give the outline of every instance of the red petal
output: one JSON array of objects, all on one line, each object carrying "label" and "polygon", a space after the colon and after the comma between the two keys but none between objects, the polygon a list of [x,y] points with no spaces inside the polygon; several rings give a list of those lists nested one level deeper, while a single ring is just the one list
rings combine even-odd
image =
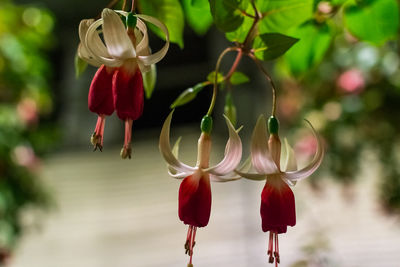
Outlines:
[{"label": "red petal", "polygon": [[136,120],[143,114],[144,95],[142,75],[139,69],[132,76],[121,68],[116,71],[113,80],[113,86],[114,102],[118,117],[122,120],[128,120],[126,119]]},{"label": "red petal", "polygon": [[88,100],[88,104],[90,111],[94,112],[100,115],[110,115],[114,112],[114,107],[112,89],[112,82],[114,71],[107,70],[107,69],[103,64],[98,70],[95,75],[92,81],[89,91]]},{"label": "red petal", "polygon": [[198,227],[203,227],[207,225],[209,221],[211,209],[211,190],[209,176],[207,175],[200,177],[196,177],[194,174],[185,178],[182,182],[180,186],[179,193],[179,216],[180,220],[187,224]]},{"label": "red petal", "polygon": [[287,229],[287,226],[293,226],[296,224],[295,201],[293,193],[289,186],[280,178],[270,178],[265,185],[261,195],[261,207],[260,211],[262,219],[262,228],[264,232],[271,231],[275,231],[279,233],[285,233]]}]

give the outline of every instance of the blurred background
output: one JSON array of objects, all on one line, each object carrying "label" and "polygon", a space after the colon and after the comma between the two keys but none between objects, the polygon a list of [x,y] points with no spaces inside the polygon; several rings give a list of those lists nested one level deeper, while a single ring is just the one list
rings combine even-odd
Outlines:
[{"label": "blurred background", "polygon": [[[222,50],[236,40],[233,34],[224,34],[213,25],[207,1],[168,0],[169,11],[177,21],[165,21],[172,33],[172,44],[167,55],[157,66],[157,83],[152,97],[145,101],[144,115],[133,125],[133,156],[131,160],[122,160],[119,156],[124,134],[123,123],[114,115],[107,119],[103,153],[93,152],[90,140],[98,117],[87,109],[88,88],[96,69],[89,66],[77,79],[74,61],[79,40],[78,26],[81,19],[97,17],[109,1],[0,0],[0,262],[5,266],[19,267],[186,266],[187,260],[183,247],[187,230],[177,217],[177,194],[180,182],[169,178],[165,164],[158,152],[158,138],[162,123],[170,110],[170,106],[182,91],[206,80]],[[296,198],[298,224],[281,237],[281,266],[299,267],[342,266],[346,267],[367,266],[399,267],[400,231],[400,111],[399,8],[396,0],[371,0],[358,2],[339,0],[326,1],[306,0],[310,4],[280,15],[292,18],[292,23],[275,30],[300,39],[282,58],[265,64],[278,86],[278,116],[282,126],[281,136],[286,137],[294,147],[302,167],[314,154],[316,144],[303,119],[308,119],[323,137],[327,151],[322,166],[313,176],[293,187]],[[233,183],[212,185],[213,205],[210,224],[198,232],[193,261],[197,266],[267,266],[267,235],[261,231],[259,211],[262,183],[241,180]],[[241,132],[246,157],[253,127],[259,114],[270,114],[270,87],[252,61],[244,58],[238,68],[252,81],[234,87],[233,91],[221,90],[214,116],[216,129],[213,133],[213,163],[222,157],[227,135],[222,114],[228,111],[244,128]],[[189,104],[176,108],[172,125],[172,142],[182,135],[180,158],[189,164],[196,162],[196,146],[201,118],[206,113],[212,90],[206,86]],[[157,16],[156,8],[142,0],[138,2],[139,11]],[[163,45],[163,41],[150,32],[150,44],[155,51]],[[223,72],[228,71],[235,57],[228,57],[223,63]],[[290,7],[297,0],[287,0]]]}]

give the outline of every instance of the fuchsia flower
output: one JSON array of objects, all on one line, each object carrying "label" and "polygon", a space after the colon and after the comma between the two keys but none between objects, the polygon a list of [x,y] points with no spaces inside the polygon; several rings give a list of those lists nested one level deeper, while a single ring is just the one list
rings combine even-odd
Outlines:
[{"label": "fuchsia flower", "polygon": [[310,123],[311,129],[317,141],[317,149],[313,159],[309,165],[300,170],[297,170],[297,165],[293,150],[285,138],[285,149],[286,156],[282,163],[284,172],[281,169],[281,143],[278,134],[278,122],[275,117],[271,117],[268,123],[270,132],[269,140],[267,140],[267,131],[266,122],[262,114],[258,120],[253,133],[251,148],[251,158],[252,164],[257,173],[244,173],[240,171],[235,171],[245,178],[253,180],[267,180],[261,195],[261,205],[260,212],[262,220],[262,230],[265,232],[270,231],[268,248],[269,262],[273,263],[277,266],[280,261],[278,241],[278,234],[287,232],[287,226],[293,226],[296,224],[295,201],[293,193],[289,186],[294,186],[296,182],[309,176],[318,168],[322,161],[324,152],[321,140]]},{"label": "fuchsia flower", "polygon": [[177,159],[179,139],[172,151],[169,140],[170,125],[173,112],[171,112],[164,123],[160,136],[159,148],[162,155],[168,164],[169,169],[169,173],[173,178],[183,179],[179,189],[179,219],[189,226],[185,246],[185,251],[190,257],[188,266],[192,266],[193,247],[195,243],[195,236],[198,227],[204,227],[208,224],[210,216],[212,199],[210,181],[221,182],[230,181],[240,179],[240,176],[235,175],[233,171],[238,165],[241,159],[242,151],[242,144],[237,131],[233,127],[228,118],[224,117],[229,131],[229,139],[226,145],[225,155],[222,161],[213,167],[209,167],[209,160],[211,149],[211,138],[208,132],[203,130],[198,141],[198,150],[197,163],[195,167],[188,166]]},{"label": "fuchsia flower", "polygon": [[[142,73],[149,71],[152,65],[161,60],[165,55],[169,47],[169,36],[168,31],[164,24],[151,16],[128,13],[123,11],[114,11],[110,9],[103,9],[102,18],[96,21],[92,20],[82,20],[79,27],[79,34],[81,42],[78,49],[78,55],[90,64],[99,67],[92,81],[89,91],[88,104],[91,111],[98,114],[98,118],[92,141],[95,148],[102,150],[105,118],[116,111],[118,117],[125,122],[125,140],[121,155],[124,159],[131,156],[131,134],[133,121],[138,119],[142,115],[144,98],[143,82]],[[166,37],[166,45],[159,51],[151,55],[148,41],[147,28],[143,20],[153,24],[164,32]],[[135,21],[134,25],[125,26],[119,15]]]}]

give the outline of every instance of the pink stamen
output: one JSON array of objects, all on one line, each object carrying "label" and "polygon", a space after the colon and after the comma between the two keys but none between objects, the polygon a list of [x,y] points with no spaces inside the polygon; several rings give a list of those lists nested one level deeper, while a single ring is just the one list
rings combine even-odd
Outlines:
[{"label": "pink stamen", "polygon": [[103,145],[103,139],[105,123],[105,115],[99,115],[97,121],[96,125],[95,130],[91,138],[91,141],[94,147],[94,151],[97,150],[98,147],[100,151],[102,151]]},{"label": "pink stamen", "polygon": [[273,232],[271,231],[270,230],[269,237],[268,251],[267,253],[269,256],[269,263],[273,263],[274,262],[273,253]]},{"label": "pink stamen", "polygon": [[280,264],[279,250],[278,235],[278,233],[277,232],[273,233],[275,234],[275,250],[274,254],[275,258],[275,266],[277,267],[278,265],[279,262]]},{"label": "pink stamen", "polygon": [[189,263],[188,265],[192,265],[193,248],[195,244],[195,239],[197,228],[198,227],[192,226],[193,227],[192,232],[192,237],[190,243],[190,249],[189,254],[190,258]]},{"label": "pink stamen", "polygon": [[130,160],[131,156],[131,142],[132,130],[133,120],[129,119],[128,119],[126,120],[125,121],[125,136],[124,143],[123,147],[121,151],[121,157],[124,159],[128,157]]},{"label": "pink stamen", "polygon": [[125,122],[125,134],[124,147],[128,148],[129,147],[130,147],[132,131],[133,120],[129,119],[128,118]]},{"label": "pink stamen", "polygon": [[277,231],[270,231],[269,236],[268,252],[267,253],[269,256],[269,263],[274,263],[275,261],[275,267],[277,267],[280,262],[279,250],[278,233]]},{"label": "pink stamen", "polygon": [[185,248],[185,254],[188,254],[190,249],[190,245],[192,233],[192,230],[193,226],[189,226],[188,229],[187,236],[184,248]]}]

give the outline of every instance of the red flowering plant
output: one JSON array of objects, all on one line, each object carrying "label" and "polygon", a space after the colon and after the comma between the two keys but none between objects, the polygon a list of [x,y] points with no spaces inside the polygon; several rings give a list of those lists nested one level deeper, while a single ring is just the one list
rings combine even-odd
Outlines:
[{"label": "red flowering plant", "polygon": [[[82,20],[79,26],[79,34],[81,42],[78,49],[78,56],[90,64],[99,67],[92,81],[89,91],[88,104],[91,111],[98,114],[97,124],[91,140],[95,150],[103,148],[103,140],[105,117],[111,115],[115,110],[119,118],[125,122],[125,139],[121,154],[121,158],[131,157],[131,138],[133,121],[138,119],[142,115],[144,99],[143,79],[142,74],[151,70],[152,65],[161,60],[167,52],[169,47],[169,35],[166,26],[154,17],[117,10],[115,11],[107,8],[102,11],[101,18],[96,21],[92,19]],[[166,42],[159,52],[151,54],[150,50],[146,25],[144,21],[149,22],[158,28],[165,34]],[[121,16],[126,19],[126,23],[122,23]]]},{"label": "red flowering plant", "polygon": [[267,125],[264,117],[262,114],[257,121],[252,137],[251,148],[251,161],[256,173],[244,173],[240,171],[235,171],[243,177],[252,180],[266,180],[261,196],[261,205],[260,212],[262,220],[262,230],[269,233],[269,243],[267,252],[269,256],[269,262],[272,263],[275,261],[276,267],[280,261],[278,241],[278,234],[286,233],[288,226],[294,226],[296,223],[295,200],[294,195],[290,187],[295,185],[297,181],[307,177],[317,170],[323,159],[324,151],[321,139],[317,134],[311,124],[308,122],[314,135],[317,140],[317,149],[313,159],[307,166],[299,170],[297,168],[297,164],[293,150],[285,139],[284,144],[286,157],[281,158],[281,142],[278,133],[279,124],[275,116],[271,116],[268,121],[268,128],[270,135],[267,140]]},{"label": "red flowering plant", "polygon": [[183,179],[179,189],[179,206],[178,211],[180,220],[188,225],[188,230],[185,245],[185,253],[190,256],[188,266],[192,266],[193,248],[195,244],[195,239],[197,228],[207,226],[210,218],[212,199],[210,181],[219,182],[225,182],[240,179],[233,171],[240,162],[242,154],[242,144],[238,132],[240,130],[235,130],[232,124],[226,116],[225,118],[229,133],[229,139],[226,145],[225,155],[222,161],[213,167],[209,167],[209,161],[211,150],[211,140],[212,120],[209,115],[204,116],[201,125],[202,132],[198,141],[198,153],[196,166],[192,167],[185,164],[178,160],[177,156],[179,141],[175,144],[174,149],[171,149],[169,139],[170,125],[173,113],[172,111],[165,121],[160,136],[159,147],[162,155],[169,167],[169,174],[173,177],[179,179]]}]

